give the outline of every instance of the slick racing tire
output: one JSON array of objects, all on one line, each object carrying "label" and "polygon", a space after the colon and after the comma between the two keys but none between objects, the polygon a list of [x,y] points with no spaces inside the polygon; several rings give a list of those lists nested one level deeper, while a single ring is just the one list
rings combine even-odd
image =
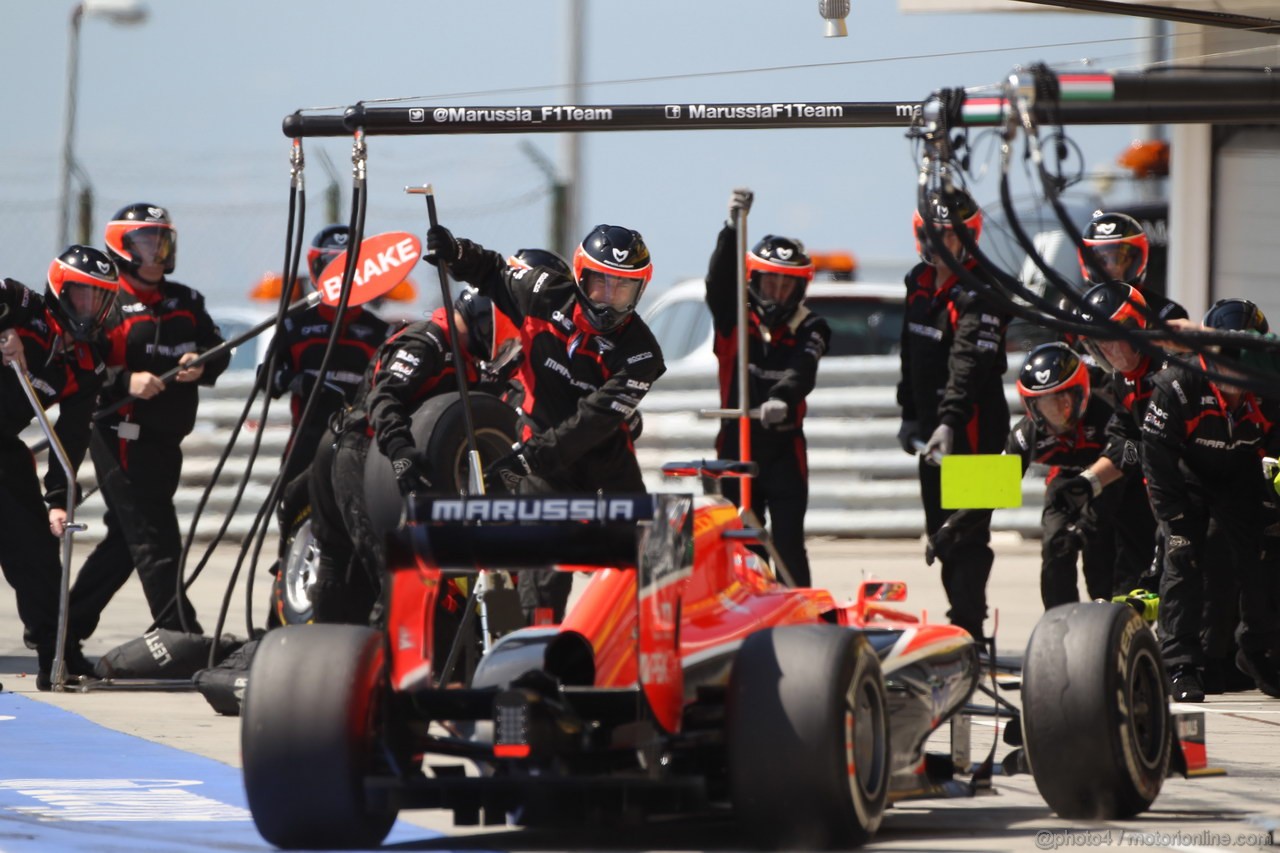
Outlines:
[{"label": "slick racing tire", "polygon": [[[450,392],[429,399],[412,415],[411,426],[415,447],[422,451],[429,465],[434,491],[454,495],[467,490],[469,474],[468,444],[464,412],[460,393]],[[517,416],[514,409],[492,395],[474,392],[469,394],[478,448],[482,462],[486,464],[508,454],[517,439]],[[382,535],[398,526],[403,508],[403,503],[390,463],[374,443],[370,446],[365,469],[365,493],[369,516],[375,533]]]},{"label": "slick racing tire", "polygon": [[319,546],[313,536],[309,507],[295,522],[289,533],[283,567],[277,571],[273,579],[271,598],[271,608],[276,625],[308,624],[314,621],[314,614],[310,598],[310,590],[316,579],[320,553]]},{"label": "slick racing tire", "polygon": [[1025,654],[1022,692],[1024,741],[1034,780],[1045,801],[1059,816],[1068,819],[1124,819],[1145,811],[1158,796],[1170,764],[1172,737],[1165,674],[1157,641],[1140,616],[1127,605],[1110,603],[1078,603],[1053,607],[1036,623]]},{"label": "slick racing tire", "polygon": [[727,745],[730,794],[736,817],[748,838],[791,849],[847,848],[867,842],[877,830],[885,808],[888,786],[890,750],[886,693],[878,658],[863,635],[834,625],[802,625],[763,630],[746,638],[735,658],[727,698]]},{"label": "slick racing tire", "polygon": [[389,688],[386,683],[387,662],[384,635],[370,628],[348,625],[304,625],[283,627],[265,635],[253,659],[242,714],[242,750],[244,783],[250,811],[260,833],[267,842],[284,849],[342,849],[378,847],[397,817],[397,809],[386,802],[371,802],[366,796],[365,777],[392,774],[383,757],[391,740],[385,721]]}]

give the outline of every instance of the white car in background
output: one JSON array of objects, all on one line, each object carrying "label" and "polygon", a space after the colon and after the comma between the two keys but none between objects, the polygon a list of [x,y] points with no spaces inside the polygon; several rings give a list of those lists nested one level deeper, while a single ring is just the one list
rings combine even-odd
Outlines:
[{"label": "white car in background", "polygon": [[[886,283],[854,281],[813,281],[806,290],[805,304],[829,323],[832,331],[831,348],[823,359],[898,354],[904,311],[905,286],[902,282]],[[705,285],[703,279],[688,279],[673,285],[642,310],[641,314],[659,342],[668,368],[668,376],[698,374],[714,376],[716,372],[711,314],[705,303]]]}]

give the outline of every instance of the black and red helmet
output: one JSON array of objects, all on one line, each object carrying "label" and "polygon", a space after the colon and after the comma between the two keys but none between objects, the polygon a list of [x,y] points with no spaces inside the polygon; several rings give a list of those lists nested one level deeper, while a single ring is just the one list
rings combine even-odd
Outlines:
[{"label": "black and red helmet", "polygon": [[1149,257],[1149,240],[1141,224],[1128,214],[1096,211],[1082,233],[1084,245],[1090,248],[1101,268],[1102,278],[1093,272],[1085,259],[1083,251],[1078,252],[1081,271],[1086,281],[1096,285],[1109,280],[1121,281],[1135,287],[1141,287],[1144,281]]},{"label": "black and red helmet", "polygon": [[537,267],[543,267],[548,268],[567,277],[574,275],[568,263],[559,253],[546,249],[524,248],[518,250],[507,259],[508,265],[514,268],[530,269]]},{"label": "black and red helmet", "polygon": [[307,254],[307,265],[313,287],[318,288],[321,275],[331,262],[349,248],[350,230],[347,225],[331,224],[323,228],[314,236]]},{"label": "black and red helmet", "polygon": [[[954,230],[956,222],[961,222],[971,233],[975,242],[980,238],[983,222],[982,210],[967,190],[957,189],[950,197],[951,204],[941,191],[935,190],[928,193],[926,207],[933,227],[944,230]],[[925,263],[933,263],[933,255],[924,226],[924,219],[918,207],[913,213],[913,232],[915,236],[917,253]],[[965,259],[967,252],[962,248],[957,256],[961,261]]]},{"label": "black and red helmet", "polygon": [[[1076,313],[1083,323],[1096,323],[1101,327],[1106,321],[1131,329],[1144,329],[1148,327],[1148,306],[1138,289],[1121,281],[1112,281],[1096,285],[1086,293]],[[1138,351],[1125,341],[1112,340],[1110,335],[1103,339],[1086,336],[1081,339],[1087,350],[1099,364],[1109,370],[1125,372],[1132,369],[1139,359]]]},{"label": "black and red helmet", "polygon": [[1020,372],[1016,385],[1028,415],[1040,429],[1059,434],[1072,431],[1084,416],[1090,395],[1090,380],[1087,366],[1082,358],[1065,343],[1053,342],[1040,345],[1030,352]]},{"label": "black and red helmet", "polygon": [[593,327],[600,332],[610,332],[625,323],[634,311],[653,273],[649,252],[639,232],[619,226],[598,225],[584,239],[575,252],[573,260],[573,272],[583,312]]},{"label": "black and red helmet", "polygon": [[116,302],[119,278],[116,266],[107,254],[97,249],[81,245],[71,245],[52,261],[48,269],[45,299],[46,308],[59,328],[81,341],[87,341],[98,330]]},{"label": "black and red helmet", "polygon": [[807,286],[814,276],[815,266],[800,240],[766,234],[746,255],[745,264],[748,281],[748,293],[753,308],[765,326],[771,328],[789,320],[803,300]]},{"label": "black and red helmet", "polygon": [[[1242,298],[1226,298],[1217,301],[1210,307],[1204,316],[1202,323],[1207,328],[1224,331],[1254,332],[1260,335],[1269,333],[1269,324],[1265,316],[1255,303],[1250,300]],[[1237,359],[1241,356],[1240,348],[1219,347],[1218,352],[1224,356]]]},{"label": "black and red helmet", "polygon": [[170,274],[175,270],[177,233],[165,208],[146,203],[134,203],[119,210],[107,224],[104,237],[107,252],[119,270],[137,278],[141,267],[157,265],[162,267],[164,276]]}]

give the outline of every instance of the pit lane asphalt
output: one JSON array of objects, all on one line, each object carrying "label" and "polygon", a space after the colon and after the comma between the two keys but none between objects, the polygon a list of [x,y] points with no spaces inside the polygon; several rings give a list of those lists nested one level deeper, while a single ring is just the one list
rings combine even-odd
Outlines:
[{"label": "pit lane asphalt", "polygon": [[[142,692],[35,693],[35,655],[24,648],[11,594],[0,599],[0,808],[0,852],[150,850],[193,851],[270,849],[247,822],[239,773],[239,719],[217,716],[199,694]],[[1081,824],[1058,820],[1045,806],[1029,776],[995,777],[993,793],[965,799],[909,801],[891,808],[869,850],[916,851],[956,850],[1007,851],[1124,847],[1188,851],[1268,849],[1271,831],[1280,827],[1280,702],[1253,691],[1216,696],[1195,709],[1205,712],[1209,763],[1227,770],[1227,776],[1189,780],[1170,778],[1151,811],[1132,820]],[[750,847],[724,818],[709,817],[640,829],[589,831],[571,836],[515,830],[454,828],[445,813],[411,812],[403,815],[385,849],[412,850],[735,850]],[[947,607],[936,568],[925,567],[919,541],[815,539],[809,545],[816,584],[830,588],[839,601],[852,596],[863,577],[906,580],[911,588],[905,607],[942,621]],[[1038,543],[997,535],[997,558],[988,589],[1001,657],[1020,654],[1040,613]],[[139,583],[132,578],[106,611],[100,629],[84,649],[92,659],[137,635],[150,623]],[[211,630],[237,550],[221,546],[191,592],[203,622]],[[981,720],[973,728],[973,755],[981,759],[995,735]],[[244,635],[243,593],[236,594],[228,631]],[[1000,743],[997,760],[1009,749]]]}]

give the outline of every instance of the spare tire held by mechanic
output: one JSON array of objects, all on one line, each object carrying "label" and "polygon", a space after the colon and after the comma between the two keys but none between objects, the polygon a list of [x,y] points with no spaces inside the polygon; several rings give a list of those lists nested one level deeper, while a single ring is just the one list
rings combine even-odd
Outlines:
[{"label": "spare tire held by mechanic", "polygon": [[[389,338],[376,353],[350,407],[339,411],[318,446],[309,484],[314,535],[320,547],[319,566],[311,594],[315,622],[369,623],[382,590],[381,577],[386,564],[385,531],[376,529],[371,520],[364,488],[366,463],[372,444],[389,460],[400,494],[428,491],[444,484],[445,471],[436,471],[421,447],[415,445],[411,416],[426,399],[458,389],[445,309],[440,307],[428,319],[411,324]],[[476,363],[491,358],[497,346],[514,335],[514,329],[486,298],[468,290],[454,303],[454,316],[470,388],[476,386],[481,375]]]}]

